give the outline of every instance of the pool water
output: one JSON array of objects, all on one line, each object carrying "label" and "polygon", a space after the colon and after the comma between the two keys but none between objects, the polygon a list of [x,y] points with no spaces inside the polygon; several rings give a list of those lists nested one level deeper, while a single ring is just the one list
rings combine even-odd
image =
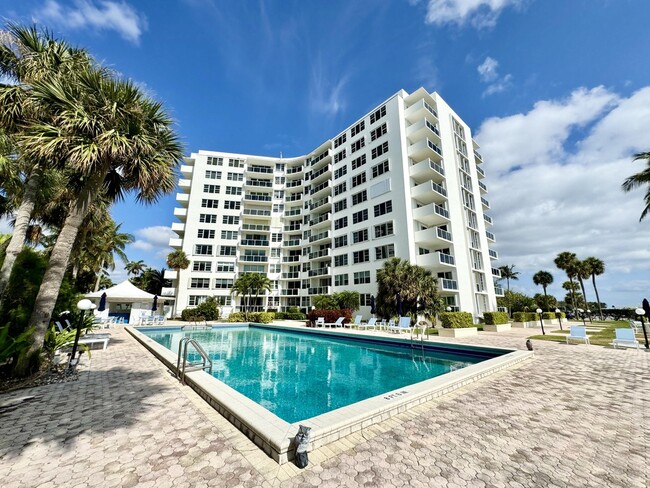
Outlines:
[{"label": "pool water", "polygon": [[[307,419],[344,406],[401,388],[477,363],[495,356],[459,350],[457,353],[430,351],[395,345],[388,345],[369,341],[349,340],[296,332],[291,332],[244,326],[195,331],[139,329],[141,332],[177,354],[181,337],[191,337],[197,340],[213,360],[213,376],[289,423]],[[192,361],[198,360],[199,356],[189,357]]]}]

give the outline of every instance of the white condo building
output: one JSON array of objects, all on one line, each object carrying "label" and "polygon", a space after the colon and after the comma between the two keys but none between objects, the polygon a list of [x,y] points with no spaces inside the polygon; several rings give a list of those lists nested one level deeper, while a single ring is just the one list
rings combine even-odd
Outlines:
[{"label": "white condo building", "polygon": [[273,283],[273,290],[258,301],[256,309],[297,307],[308,311],[313,296],[352,289],[361,293],[361,313],[368,317],[370,296],[376,294],[376,272],[388,258],[399,257],[430,270],[438,277],[438,288],[450,307],[477,315],[497,309],[496,297],[503,293],[493,282],[500,274],[492,263],[499,256],[489,247],[496,239],[489,230],[493,219],[483,211],[489,208],[481,158],[469,128],[437,93],[430,94],[423,87],[410,94],[402,90],[307,155],[290,158],[268,157],[200,150],[184,160],[174,216],[179,220],[171,228],[179,237],[170,239],[170,246],[185,251],[191,263],[187,270],[165,272],[174,285],[162,293],[176,298],[175,313],[216,295],[226,313],[240,309],[239,299],[231,296],[232,283],[243,272],[265,273]]}]

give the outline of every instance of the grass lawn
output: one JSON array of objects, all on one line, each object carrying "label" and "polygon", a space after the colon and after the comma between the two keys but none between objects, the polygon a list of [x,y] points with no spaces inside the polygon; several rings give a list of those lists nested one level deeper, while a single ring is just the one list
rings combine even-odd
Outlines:
[{"label": "grass lawn", "polygon": [[[627,321],[602,322],[594,321],[593,324],[588,325],[587,333],[592,345],[609,346],[615,337],[615,328],[630,328]],[[567,330],[553,330],[550,334],[544,335],[538,335],[530,336],[528,339],[553,341],[558,342],[566,342],[566,335],[570,332]],[[643,331],[637,334],[637,340],[644,346]],[[592,327],[603,327],[598,330],[593,330]]]}]

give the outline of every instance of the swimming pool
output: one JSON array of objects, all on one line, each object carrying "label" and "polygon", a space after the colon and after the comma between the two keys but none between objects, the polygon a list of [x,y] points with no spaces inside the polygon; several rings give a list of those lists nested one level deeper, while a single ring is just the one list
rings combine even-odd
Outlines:
[{"label": "swimming pool", "polygon": [[[190,337],[197,340],[213,360],[212,376],[226,384],[289,423],[311,418],[333,410],[459,369],[500,355],[494,352],[425,350],[364,340],[356,341],[255,327],[226,327],[197,331],[170,330],[162,331],[141,330],[146,335],[173,352],[177,351],[181,337]],[[197,354],[191,360],[200,359]]]},{"label": "swimming pool", "polygon": [[[293,460],[292,443],[300,423],[311,427],[311,450],[326,445],[389,419],[400,413],[532,357],[533,353],[528,351],[432,341],[417,350],[408,338],[370,333],[352,333],[338,329],[316,329],[297,326],[251,324],[243,327],[224,324],[205,331],[188,331],[204,348],[215,352],[214,372],[223,377],[222,381],[203,371],[188,372],[185,377],[185,383],[269,456],[280,464]],[[178,340],[186,334],[177,326],[139,328],[126,326],[126,330],[169,369],[176,371]],[[384,392],[368,398],[374,392],[358,393],[349,380],[353,373],[365,383],[379,384]],[[233,376],[243,376],[243,385],[259,395],[257,402],[228,384]],[[320,381],[307,388],[305,383],[293,380],[279,381],[291,372],[317,377]],[[279,415],[270,410],[278,397],[288,401],[280,404],[300,406],[288,413],[277,410]],[[272,335],[239,335],[246,330],[281,332],[288,342],[281,342]],[[326,411],[314,416],[315,410],[302,404],[311,402],[311,397],[320,399]],[[422,380],[439,367],[448,367],[449,372]],[[314,346],[311,340],[328,339],[329,346]],[[390,356],[401,356],[398,366],[388,366]],[[338,402],[344,398],[350,403],[340,407]],[[430,352],[442,353],[435,361]],[[321,368],[324,364],[331,368],[325,374]],[[345,346],[342,353],[335,352],[341,344]],[[415,365],[409,370],[406,366],[409,360]],[[406,384],[388,391],[394,384]],[[357,348],[355,353],[346,348]],[[398,379],[400,383],[387,383]]]}]

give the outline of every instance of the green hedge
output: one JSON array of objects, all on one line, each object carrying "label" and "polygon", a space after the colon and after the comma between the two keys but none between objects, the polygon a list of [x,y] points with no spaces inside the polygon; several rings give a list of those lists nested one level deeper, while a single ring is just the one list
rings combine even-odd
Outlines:
[{"label": "green hedge", "polygon": [[227,320],[230,322],[244,322],[265,323],[269,323],[273,321],[275,317],[275,314],[271,312],[252,312],[248,313],[248,320],[243,312],[234,312],[236,313],[231,313]]},{"label": "green hedge", "polygon": [[515,322],[528,322],[539,321],[539,315],[535,312],[514,312],[513,317]]},{"label": "green hedge", "polygon": [[298,313],[286,312],[276,312],[275,315],[275,319],[280,320],[306,320],[306,316],[304,313],[296,312]]},{"label": "green hedge", "polygon": [[474,327],[473,321],[472,314],[465,312],[442,312],[439,316],[443,328],[463,328]]},{"label": "green hedge", "polygon": [[[542,314],[542,318],[545,320],[557,319],[559,315],[554,312],[543,312]],[[562,319],[566,318],[565,314],[562,312],[559,314]]]},{"label": "green hedge", "polygon": [[320,317],[324,318],[325,323],[334,323],[340,317],[345,317],[344,323],[348,323],[351,322],[352,316],[352,311],[349,309],[336,310],[324,309],[320,310],[316,309],[311,311],[308,316],[308,320],[314,322]]},{"label": "green hedge", "polygon": [[486,325],[490,325],[507,324],[509,321],[508,314],[505,312],[484,312],[483,314],[484,320]]}]

